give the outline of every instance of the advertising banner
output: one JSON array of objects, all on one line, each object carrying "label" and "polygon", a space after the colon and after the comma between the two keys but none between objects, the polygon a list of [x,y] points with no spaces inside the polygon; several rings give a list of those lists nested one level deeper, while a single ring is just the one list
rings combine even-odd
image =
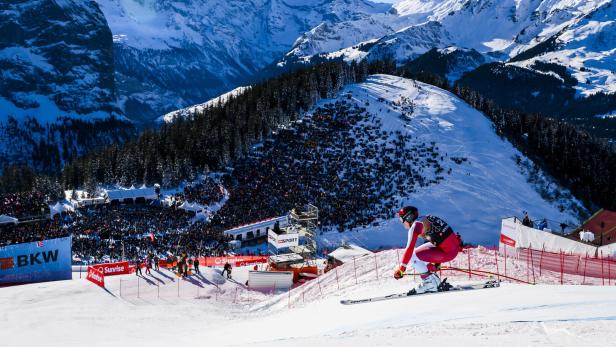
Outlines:
[{"label": "advertising banner", "polygon": [[500,243],[513,247],[515,247],[516,243],[514,239],[511,238],[504,234],[501,234],[500,239]]},{"label": "advertising banner", "polygon": [[89,265],[86,279],[90,281],[99,286],[104,288],[104,274],[102,270],[91,266],[90,267]]},{"label": "advertising banner", "polygon": [[0,284],[17,284],[72,279],[71,256],[71,237],[65,237],[63,238],[52,239],[35,242],[0,247]]},{"label": "advertising banner", "polygon": [[129,262],[117,262],[115,263],[109,263],[93,265],[92,267],[103,271],[104,276],[109,276],[126,274],[130,274]]},{"label": "advertising banner", "polygon": [[200,266],[221,267],[228,263],[234,266],[242,266],[260,263],[267,263],[269,257],[265,256],[229,256],[225,257],[209,257],[199,258]]},{"label": "advertising banner", "polygon": [[276,248],[278,249],[283,248],[287,248],[293,246],[299,246],[299,234],[281,234],[279,235],[274,232],[271,229],[268,233],[268,242]]}]

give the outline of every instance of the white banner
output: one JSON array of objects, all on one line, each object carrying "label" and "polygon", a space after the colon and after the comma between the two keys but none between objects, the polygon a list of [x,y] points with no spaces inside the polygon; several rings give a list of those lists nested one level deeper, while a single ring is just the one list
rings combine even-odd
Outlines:
[{"label": "white banner", "polygon": [[287,248],[293,246],[299,246],[299,234],[283,234],[279,235],[269,229],[268,236],[268,242],[272,245],[278,249],[283,248]]},{"label": "white banner", "polygon": [[505,247],[510,248],[506,251],[509,255],[514,248],[530,248],[554,252],[563,252],[581,255],[595,256],[597,248],[591,244],[587,244],[574,240],[569,239],[564,237],[524,226],[517,220],[511,218],[502,220],[500,243],[500,250],[503,254]]}]

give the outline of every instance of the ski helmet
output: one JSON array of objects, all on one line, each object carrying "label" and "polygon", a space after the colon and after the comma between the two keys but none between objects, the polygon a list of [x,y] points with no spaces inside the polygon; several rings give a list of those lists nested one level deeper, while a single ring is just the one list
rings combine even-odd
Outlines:
[{"label": "ski helmet", "polygon": [[401,222],[405,222],[412,223],[418,218],[418,210],[416,207],[412,206],[404,206],[406,207],[402,207],[399,211],[398,214],[400,218]]}]

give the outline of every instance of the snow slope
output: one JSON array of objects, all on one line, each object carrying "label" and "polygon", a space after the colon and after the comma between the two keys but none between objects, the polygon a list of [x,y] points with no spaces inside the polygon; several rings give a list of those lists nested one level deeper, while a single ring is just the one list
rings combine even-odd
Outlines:
[{"label": "snow slope", "polygon": [[[7,347],[43,344],[50,346],[131,346],[138,345],[159,346],[203,344],[221,346],[304,346],[317,344],[343,346],[363,346],[386,345],[400,346],[434,344],[435,340],[444,345],[503,346],[537,345],[546,346],[610,346],[616,336],[614,331],[616,304],[612,287],[568,285],[561,286],[542,284],[534,286],[505,283],[499,288],[456,293],[440,294],[424,298],[418,297],[353,306],[341,306],[338,301],[343,298],[359,298],[405,291],[415,284],[411,274],[398,282],[390,276],[396,262],[396,250],[356,259],[357,281],[352,263],[348,263],[310,283],[285,293],[272,296],[243,290],[241,285],[223,280],[216,270],[204,269],[204,276],[181,282],[180,299],[176,295],[177,280],[165,270],[148,277],[148,281],[141,280],[141,298],[136,298],[135,287],[126,287],[135,281],[135,275],[107,277],[108,293],[74,274],[74,280],[27,285],[0,289],[0,321],[4,327],[0,332],[0,341]],[[509,269],[519,275],[527,269],[520,263],[510,258]],[[477,263],[493,259],[493,253],[473,254]],[[461,283],[469,281],[465,274],[449,276],[451,282]],[[123,296],[119,297],[118,284],[121,279],[124,283]],[[156,288],[161,288],[161,299],[156,298]]]},{"label": "snow slope", "polygon": [[235,97],[244,93],[244,92],[251,87],[245,87],[241,86],[243,87],[238,87],[228,92],[216,97],[211,99],[204,103],[198,104],[168,113],[158,118],[157,121],[159,123],[170,123],[178,117],[187,117],[195,113],[203,110],[209,107],[217,105],[222,105],[226,103],[229,99]]},{"label": "snow slope", "polygon": [[[413,143],[434,142],[445,159],[445,171],[451,167],[451,174],[443,173],[444,179],[439,183],[420,188],[407,199],[399,199],[399,205],[412,204],[418,207],[421,213],[435,214],[444,218],[469,242],[490,245],[497,244],[500,227],[500,219],[509,216],[522,215],[522,211],[528,211],[533,218],[545,218],[577,224],[578,220],[575,209],[581,206],[566,190],[552,183],[552,189],[560,191],[565,198],[552,202],[546,201],[537,191],[539,187],[528,182],[528,177],[524,170],[516,165],[515,156],[525,157],[509,143],[496,135],[489,120],[479,112],[450,93],[429,85],[398,77],[386,75],[373,75],[366,82],[345,87],[336,100],[345,101],[350,92],[353,96],[352,102],[367,108],[368,112],[383,121],[381,130],[394,131],[400,130],[413,136]],[[340,233],[334,231],[325,234],[321,241],[324,246],[336,245],[346,239],[369,249],[402,246],[406,241],[406,233],[396,218],[389,220],[382,220],[379,225],[353,231]],[[458,165],[452,158],[467,158]],[[410,151],[408,165],[413,165],[410,159],[415,154]],[[335,101],[330,99],[321,101],[321,105]],[[412,106],[412,112],[407,111]]]}]

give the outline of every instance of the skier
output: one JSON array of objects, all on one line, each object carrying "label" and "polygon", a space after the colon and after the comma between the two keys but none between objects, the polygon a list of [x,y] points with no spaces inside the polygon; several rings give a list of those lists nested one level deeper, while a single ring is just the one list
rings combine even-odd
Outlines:
[{"label": "skier", "polygon": [[[420,216],[417,208],[412,206],[405,206],[398,211],[400,220],[408,231],[408,239],[406,248],[399,269],[394,272],[394,278],[399,279],[403,277],[410,260],[416,272],[420,274],[422,281],[420,285],[410,291],[409,294],[419,294],[427,292],[438,292],[441,281],[436,272],[441,263],[453,260],[457,255],[460,250],[462,242],[459,234],[454,233],[452,229],[445,221],[438,217],[430,215]],[[418,237],[422,237],[428,241],[419,247],[415,248]]]}]

